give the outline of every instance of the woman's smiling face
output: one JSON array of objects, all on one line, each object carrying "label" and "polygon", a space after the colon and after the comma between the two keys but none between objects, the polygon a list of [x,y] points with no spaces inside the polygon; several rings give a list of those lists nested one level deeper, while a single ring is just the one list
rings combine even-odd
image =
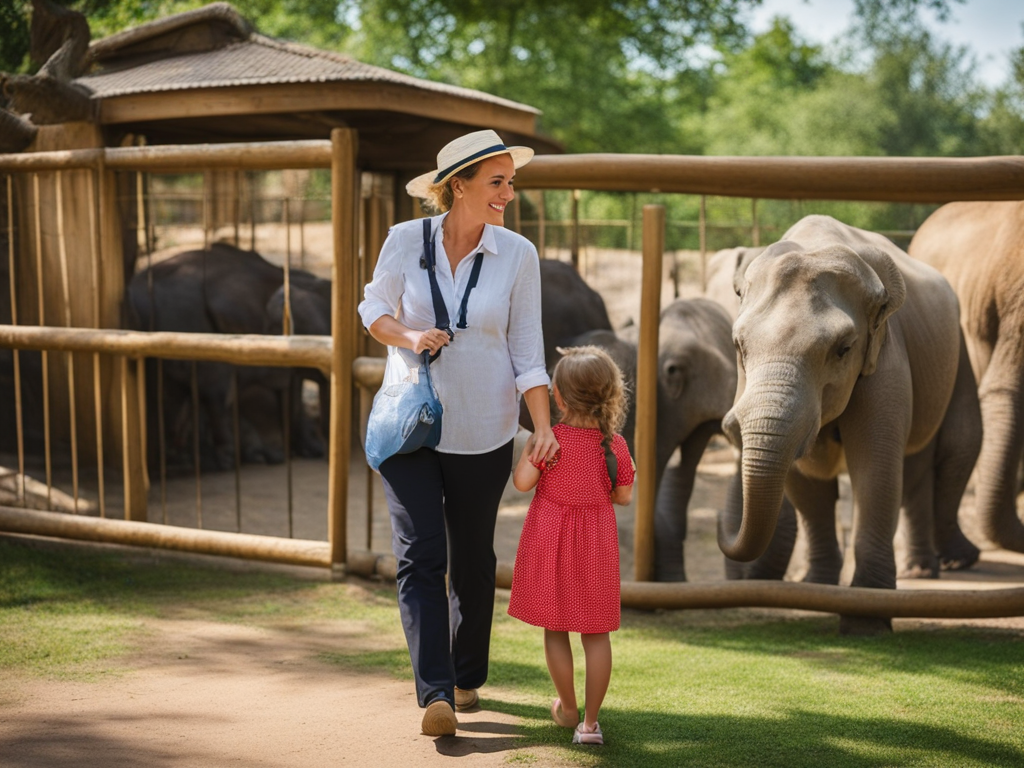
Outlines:
[{"label": "woman's smiling face", "polygon": [[453,178],[452,187],[455,194],[455,206],[461,205],[473,219],[497,226],[503,226],[505,206],[514,199],[513,179],[515,172],[513,160],[509,154],[501,154],[481,161],[476,175],[471,179]]}]

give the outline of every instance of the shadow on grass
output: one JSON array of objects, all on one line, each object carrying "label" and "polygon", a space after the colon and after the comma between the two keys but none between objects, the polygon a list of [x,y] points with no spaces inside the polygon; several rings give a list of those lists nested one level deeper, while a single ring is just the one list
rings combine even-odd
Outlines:
[{"label": "shadow on grass", "polygon": [[941,765],[1024,766],[1024,752],[964,735],[953,729],[895,721],[887,718],[853,718],[796,710],[776,719],[716,714],[685,715],[602,708],[601,722],[606,742],[602,748],[571,745],[571,732],[552,723],[547,707],[490,700],[487,708],[522,719],[524,739],[516,745],[521,749],[543,745],[560,746],[588,755],[588,765],[621,767],[716,766],[723,768],[746,768],[750,766],[789,768],[875,768],[881,765]]}]

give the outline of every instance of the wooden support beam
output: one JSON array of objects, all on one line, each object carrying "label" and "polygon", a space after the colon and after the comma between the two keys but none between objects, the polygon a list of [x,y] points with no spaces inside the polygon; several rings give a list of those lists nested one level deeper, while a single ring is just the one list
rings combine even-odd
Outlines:
[{"label": "wooden support beam", "polygon": [[665,207],[658,205],[645,205],[643,209],[643,254],[636,392],[636,428],[634,444],[636,452],[637,475],[635,485],[637,494],[634,529],[634,578],[638,581],[653,581],[655,576],[654,561],[654,507],[658,484],[655,475],[656,458],[658,353],[662,271],[665,236]]},{"label": "wooden support beam", "polygon": [[358,135],[355,130],[338,128],[332,131],[332,218],[334,245],[332,308],[332,324],[333,352],[330,385],[331,419],[329,441],[328,527],[332,568],[343,574],[347,550],[347,512],[348,478],[352,429],[352,381],[351,372],[356,348],[356,296],[359,265],[357,248],[359,227],[358,217],[360,193],[356,162],[358,150]]}]

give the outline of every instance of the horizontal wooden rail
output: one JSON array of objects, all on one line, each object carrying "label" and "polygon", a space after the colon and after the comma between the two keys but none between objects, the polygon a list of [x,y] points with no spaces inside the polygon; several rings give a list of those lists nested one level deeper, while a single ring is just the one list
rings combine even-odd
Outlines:
[{"label": "horizontal wooden rail", "polygon": [[121,330],[0,325],[0,348],[102,353],[122,355],[133,358],[152,357],[223,362],[242,365],[314,367],[329,375],[332,363],[332,339],[324,336],[289,336],[212,334],[126,331]]},{"label": "horizontal wooden rail", "polygon": [[362,387],[373,390],[379,389],[382,383],[386,364],[385,358],[361,356],[355,358],[353,362],[353,376],[356,384]]},{"label": "horizontal wooden rail", "polygon": [[0,172],[36,172],[100,167],[101,162],[109,169],[162,172],[198,171],[204,169],[270,170],[304,168],[329,168],[331,161],[331,142],[324,139],[285,142],[265,142],[153,146],[0,154]]},{"label": "horizontal wooden rail", "polygon": [[538,155],[531,163],[517,171],[516,186],[520,189],[571,189],[700,194],[770,199],[849,200],[938,203],[956,200],[1016,200],[1024,198],[1024,156],[964,158],[866,157],[736,157],[618,154]]},{"label": "horizontal wooden rail", "polygon": [[106,166],[118,170],[140,170],[156,172],[172,172],[191,169],[265,170],[331,168],[331,142],[327,140],[303,140],[299,141],[187,145],[162,145],[106,149]]},{"label": "horizontal wooden rail", "polygon": [[[770,199],[847,200],[938,203],[955,200],[1012,200],[1024,198],[1024,156],[963,158],[865,157],[735,157],[621,154],[540,155],[516,174],[520,189],[577,189],[700,194]],[[46,171],[105,166],[110,169],[174,172],[207,168],[266,170],[288,168],[330,168],[330,142],[323,140],[155,146],[76,150],[0,155],[0,173]]]},{"label": "horizontal wooden rail", "polygon": [[[621,584],[622,606],[637,609],[698,609],[760,607],[900,618],[991,618],[1024,615],[1024,588],[977,590],[885,590],[773,581],[743,581],[708,583],[660,583],[627,581]],[[222,532],[6,507],[0,507],[0,530],[4,532],[149,547],[308,566],[330,567],[328,542]],[[346,573],[395,579],[396,563],[392,555],[357,550],[348,552]],[[497,587],[508,589],[511,585],[512,565],[499,562],[496,573]]]},{"label": "horizontal wooden rail", "polygon": [[67,514],[7,507],[0,507],[0,531],[24,534],[155,548],[307,566],[330,567],[329,546],[326,542],[214,531],[123,520],[86,517]]}]

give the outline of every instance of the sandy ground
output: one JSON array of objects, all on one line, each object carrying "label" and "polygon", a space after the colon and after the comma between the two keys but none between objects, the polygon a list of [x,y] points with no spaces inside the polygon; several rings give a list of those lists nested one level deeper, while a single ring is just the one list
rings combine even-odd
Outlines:
[{"label": "sandy ground", "polygon": [[[521,760],[535,766],[560,765],[558,757],[535,748],[519,754],[514,718],[487,710],[487,701],[516,701],[516,691],[484,689],[484,709],[461,716],[458,738],[430,739],[419,734],[420,713],[410,684],[380,675],[345,671],[318,660],[317,654],[368,642],[357,623],[335,622],[294,631],[258,629],[212,623],[147,619],[144,626],[160,641],[124,660],[122,674],[95,682],[53,682],[20,677],[0,677],[0,765],[9,768],[144,766],[365,766],[500,765]],[[153,476],[149,520],[195,527],[201,515],[203,527],[313,539],[327,538],[327,464],[319,460],[300,460],[286,466],[245,466],[236,481],[234,473],[204,474],[197,494],[195,477],[188,471],[172,474],[163,485]],[[724,578],[723,561],[715,539],[715,521],[733,465],[732,449],[716,440],[701,465],[689,514],[690,534],[685,547],[689,580],[699,583]],[[350,548],[389,551],[390,528],[379,482],[356,455],[350,471],[348,536]],[[638,314],[639,297],[635,289],[640,259],[628,254],[585,253],[580,269],[604,295],[616,327]],[[900,588],[981,588],[1024,585],[1024,555],[989,549],[974,569],[927,582],[900,582]],[[500,509],[495,546],[500,561],[512,562],[530,498],[509,486]],[[666,256],[663,303],[673,299],[673,263],[679,258],[683,295],[692,295],[700,261],[692,253]],[[633,507],[618,514],[623,578],[632,578]],[[838,519],[845,540],[850,518],[849,485],[843,484]],[[980,542],[972,523],[973,492],[969,490],[960,510],[966,532]],[[995,619],[969,623],[1024,631],[1024,619]],[[953,623],[896,620],[895,630]],[[802,576],[801,539],[788,578]],[[319,254],[319,232],[311,227],[304,242]],[[279,261],[271,232],[259,248]],[[323,260],[307,253],[306,266],[322,271]],[[110,488],[114,505],[118,488]]]}]

